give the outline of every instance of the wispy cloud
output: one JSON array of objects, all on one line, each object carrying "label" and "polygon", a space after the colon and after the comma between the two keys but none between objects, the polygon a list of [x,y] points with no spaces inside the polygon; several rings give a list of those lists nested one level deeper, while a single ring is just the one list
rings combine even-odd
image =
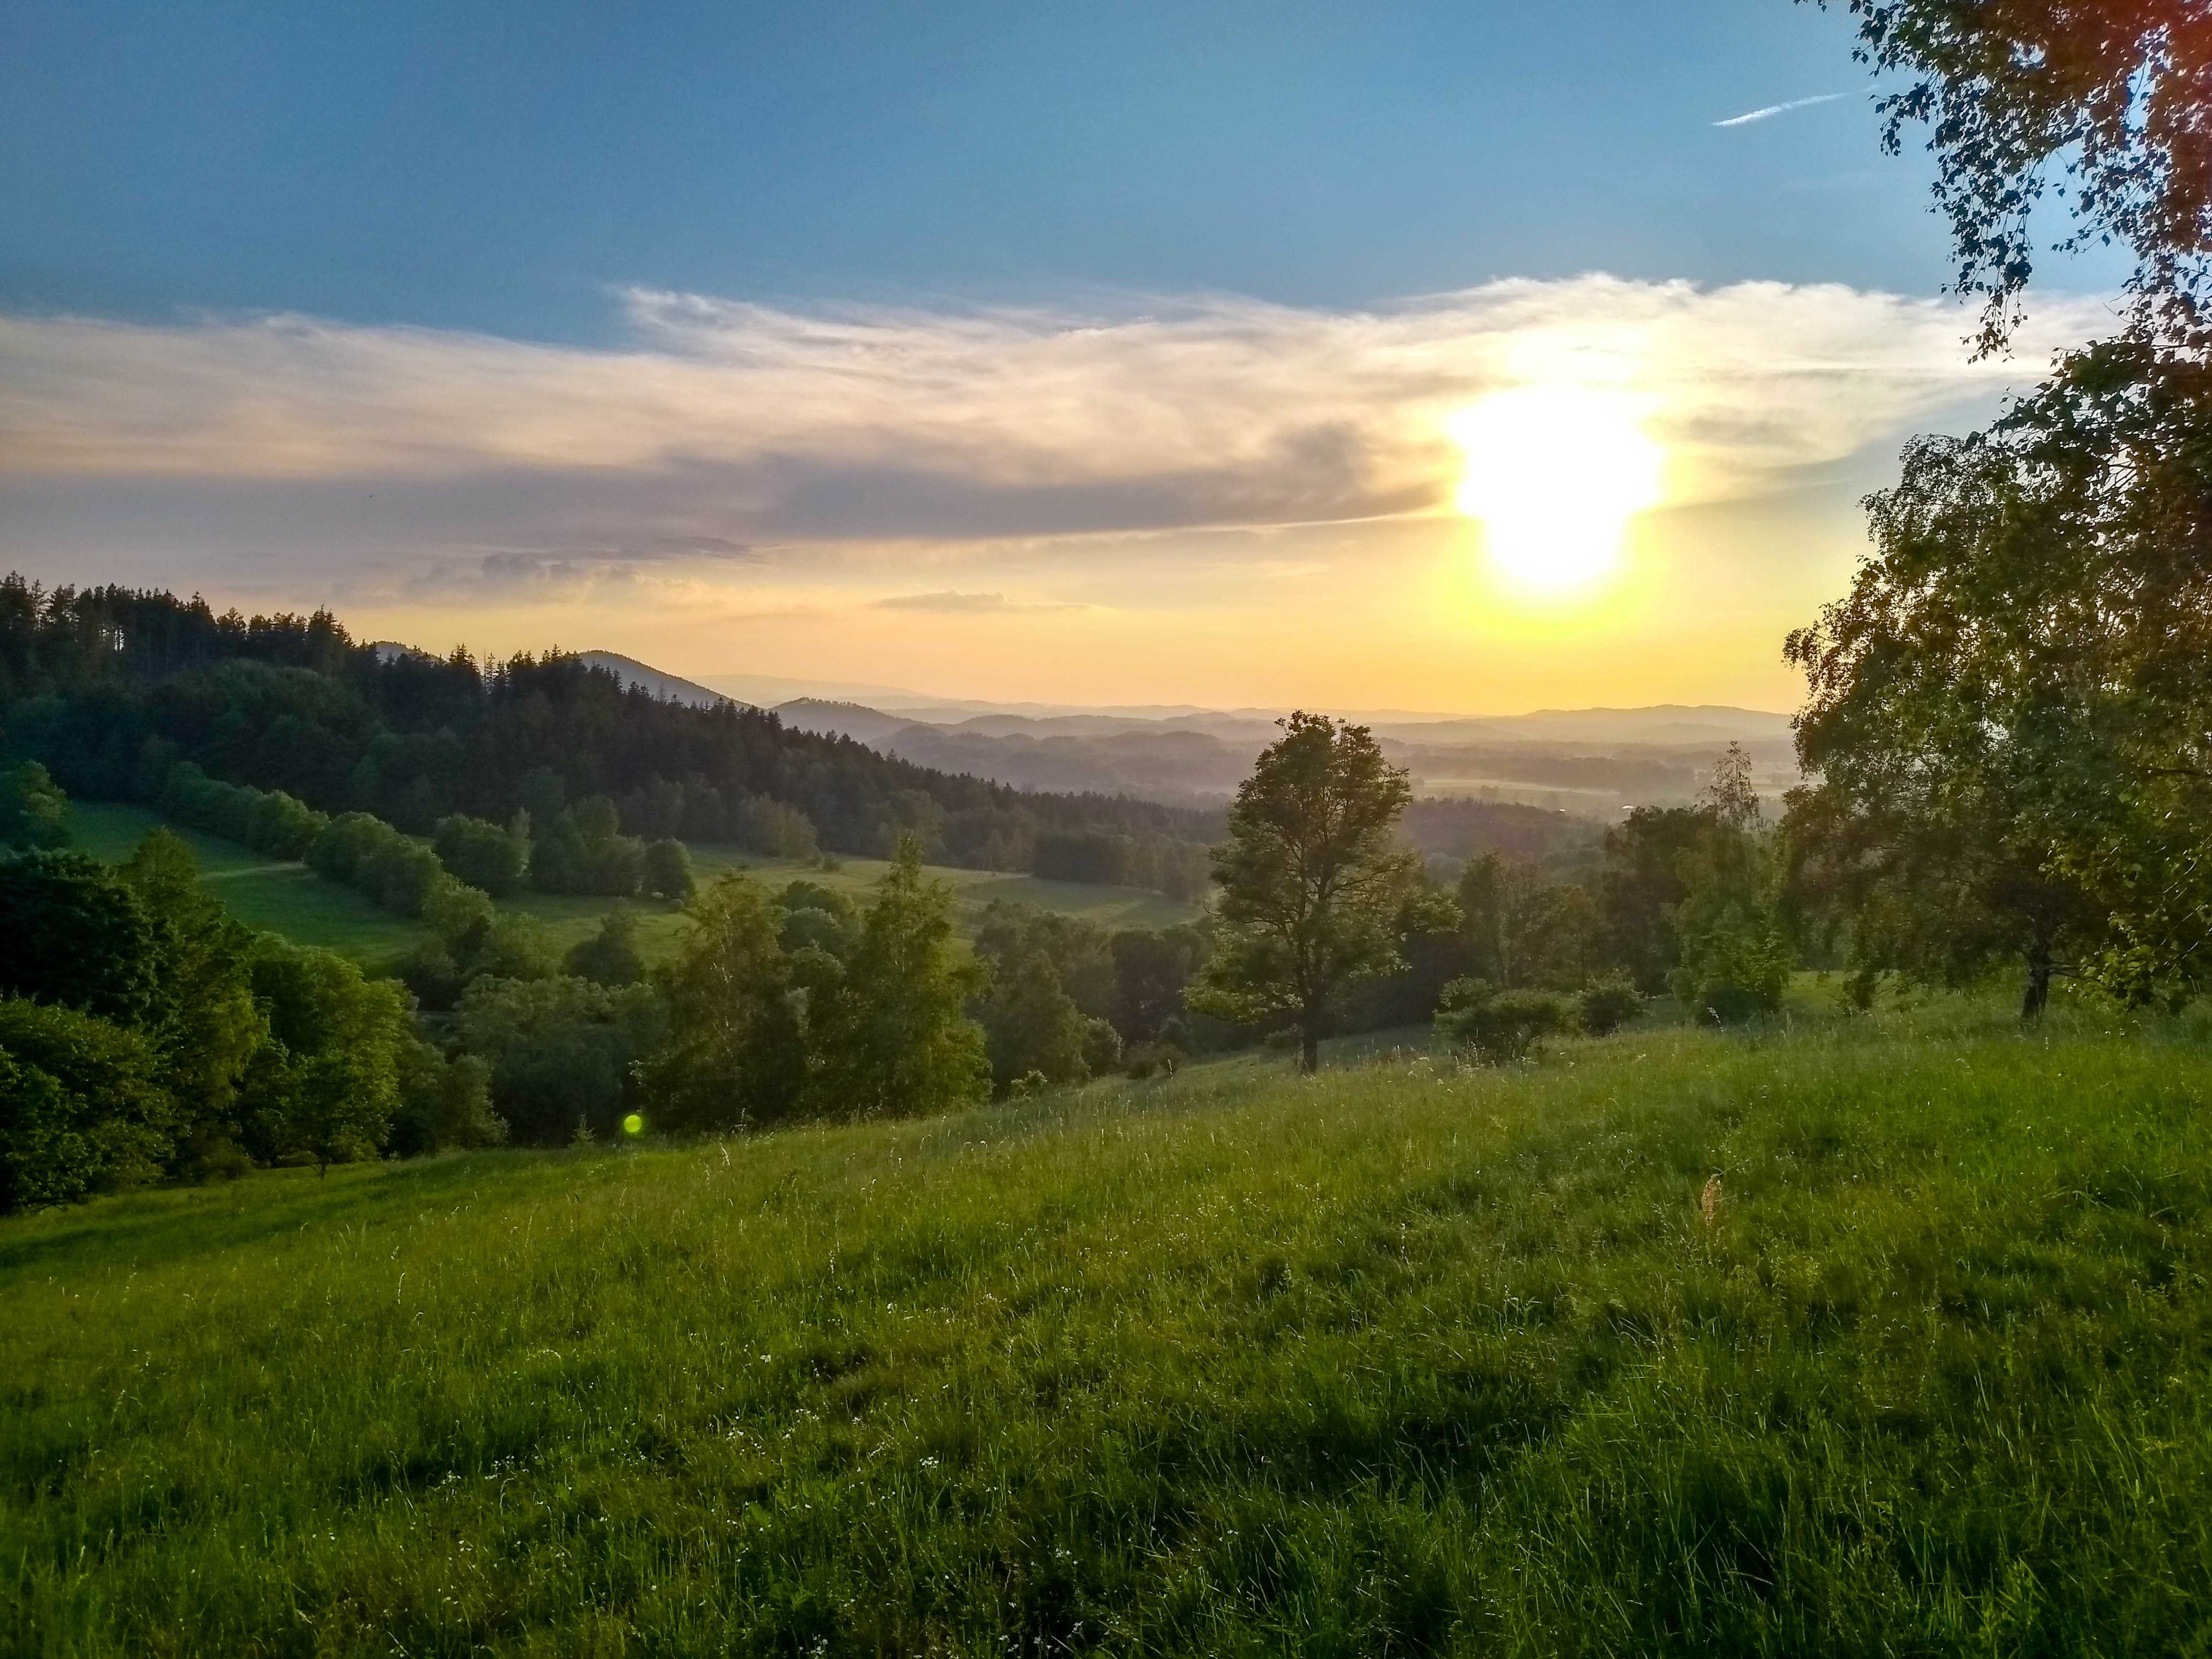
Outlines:
[{"label": "wispy cloud", "polygon": [[[92,319],[0,317],[0,466],[10,499],[0,554],[42,550],[50,561],[149,544],[268,562],[315,549],[328,569],[446,566],[519,584],[589,566],[784,566],[837,544],[968,544],[1115,533],[1353,523],[1442,508],[1460,464],[1443,422],[1486,393],[1536,381],[1583,380],[1632,392],[1668,452],[1673,504],[1752,497],[2026,376],[2016,365],[1969,362],[1955,306],[1835,286],[1754,283],[1717,288],[1592,276],[1564,281],[1507,281],[1360,311],[1297,308],[1231,296],[1144,300],[1087,311],[992,307],[956,312],[845,307],[803,312],[641,289],[625,296],[626,343],[611,349],[545,346],[475,334],[270,317],[154,327]],[[2024,362],[2108,320],[2095,303],[2054,302],[2020,343]]]},{"label": "wispy cloud", "polygon": [[1010,600],[1004,593],[996,592],[964,592],[951,590],[890,596],[872,601],[875,609],[950,614],[1026,613],[1089,608],[1075,602]]},{"label": "wispy cloud", "polygon": [[1844,92],[1811,96],[1761,107],[1736,116],[1711,123],[1715,128],[1734,128],[1761,121],[1785,112],[1838,100],[1849,95]]}]

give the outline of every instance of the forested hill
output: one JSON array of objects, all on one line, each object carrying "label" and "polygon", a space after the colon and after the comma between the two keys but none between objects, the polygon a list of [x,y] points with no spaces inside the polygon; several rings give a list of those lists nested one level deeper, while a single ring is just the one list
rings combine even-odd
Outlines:
[{"label": "forested hill", "polygon": [[763,853],[812,849],[882,856],[906,833],[917,836],[927,858],[957,865],[1156,887],[1182,897],[1200,891],[1219,814],[1111,796],[1033,793],[888,757],[849,739],[787,728],[772,713],[732,705],[704,709],[663,700],[559,650],[495,662],[383,651],[356,641],[333,615],[218,616],[203,599],[112,586],[46,591],[12,574],[0,584],[0,747],[44,763],[70,793],[93,799],[155,800],[176,763],[189,760],[216,779],[288,793],[324,812],[368,811],[420,836],[452,813],[505,822],[520,810],[542,814],[599,797],[611,801],[629,834],[751,844]]}]

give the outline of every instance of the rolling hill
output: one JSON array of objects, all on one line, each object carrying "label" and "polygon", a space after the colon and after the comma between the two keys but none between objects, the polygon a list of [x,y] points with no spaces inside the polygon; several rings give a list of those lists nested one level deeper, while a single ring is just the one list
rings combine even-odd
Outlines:
[{"label": "rolling hill", "polygon": [[1499,1073],[1425,1052],[1346,1056],[1310,1080],[1255,1057],[927,1121],[815,1128],[730,1140],[286,1170],[0,1221],[0,1561],[11,1652],[149,1651],[404,1653],[2063,1654],[2192,1651],[2212,1600],[2212,1365],[2202,1288],[2212,1268],[2212,1058],[2179,1031],[2065,1018],[2024,1037],[2001,1009],[1952,1003],[1850,1021],[1802,1006],[1790,1024],[1747,1039],[1692,1030],[1638,1030]]}]

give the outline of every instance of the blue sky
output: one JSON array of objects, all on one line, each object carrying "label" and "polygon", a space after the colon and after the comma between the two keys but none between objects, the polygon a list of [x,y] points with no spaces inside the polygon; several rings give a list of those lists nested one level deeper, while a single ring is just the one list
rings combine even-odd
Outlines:
[{"label": "blue sky", "polygon": [[[1775,642],[1844,575],[1860,540],[1856,497],[1880,483],[1911,429],[1972,419],[2098,312],[2064,301],[2012,367],[1966,364],[1924,156],[1885,159],[1845,18],[1778,0],[1565,0],[1529,4],[151,5],[15,3],[0,23],[0,559],[46,580],[161,582],[252,604],[337,603],[372,627],[439,645],[605,645],[676,668],[908,682],[965,696],[1485,708],[1695,696],[1787,702]],[[1665,499],[1626,528],[1621,579],[1570,617],[1532,610],[1484,576],[1482,541],[1454,511],[1453,410],[1534,382],[1601,387],[1667,448]],[[2109,289],[2117,273],[2094,262],[2051,271],[2053,289]]]},{"label": "blue sky", "polygon": [[[1545,5],[1235,3],[209,6],[81,3],[14,7],[0,81],[0,294],[13,307],[159,318],[181,308],[286,310],[571,341],[605,336],[609,287],[634,285],[756,298],[1018,295],[1089,284],[1170,292],[1217,289],[1302,304],[1358,305],[1510,276],[1621,275],[1720,282],[1750,276],[1927,292],[1943,278],[1943,242],[1920,194],[1923,167],[1882,163],[1843,20],[1772,0],[1556,0]],[[1738,129],[1711,124],[1759,106],[1837,91],[1850,97]]]}]

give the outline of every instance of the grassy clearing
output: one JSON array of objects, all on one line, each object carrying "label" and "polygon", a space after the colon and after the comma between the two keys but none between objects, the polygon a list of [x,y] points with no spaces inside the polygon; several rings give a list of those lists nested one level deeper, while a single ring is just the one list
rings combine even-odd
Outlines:
[{"label": "grassy clearing", "polygon": [[1746,1039],[1681,1030],[1631,1032],[1512,1073],[1463,1073],[1423,1054],[1341,1066],[1305,1081],[1255,1058],[955,1117],[617,1154],[493,1154],[134,1196],[0,1225],[0,1555],[6,1652],[413,1653],[1035,1652],[1655,1654],[2204,1652],[2212,1643],[2212,1058],[2198,1033],[2105,1030],[2080,1016],[2022,1037],[1990,1009],[1950,1005]]},{"label": "grassy clearing", "polygon": [[420,925],[386,912],[356,890],[323,879],[301,863],[273,860],[261,854],[167,821],[156,812],[132,805],[81,802],[70,805],[76,849],[106,861],[123,862],[154,828],[167,828],[184,840],[198,857],[203,876],[234,918],[254,930],[276,933],[300,943],[336,951],[365,965],[383,966],[425,935]]},{"label": "grassy clearing", "polygon": [[[301,864],[276,862],[224,841],[167,823],[192,848],[205,874],[233,915],[249,927],[339,951],[367,967],[382,970],[427,935],[420,925],[383,911],[358,892],[320,878]],[[995,899],[1012,899],[1090,918],[1105,927],[1159,927],[1194,919],[1197,909],[1146,890],[1066,883],[949,867],[932,867],[929,873],[955,886],[963,929],[971,931],[982,908]],[[727,847],[694,844],[690,850],[702,880],[732,866],[748,870],[775,889],[801,877],[863,898],[889,866],[885,861],[850,858],[830,872],[795,860],[756,857]],[[153,811],[125,804],[72,803],[73,825],[79,849],[111,862],[127,859],[146,834],[167,822]],[[502,902],[501,908],[538,918],[562,951],[592,934],[617,900],[526,893]],[[671,954],[682,924],[677,910],[655,900],[622,901],[639,919],[640,949],[650,963]]]}]

